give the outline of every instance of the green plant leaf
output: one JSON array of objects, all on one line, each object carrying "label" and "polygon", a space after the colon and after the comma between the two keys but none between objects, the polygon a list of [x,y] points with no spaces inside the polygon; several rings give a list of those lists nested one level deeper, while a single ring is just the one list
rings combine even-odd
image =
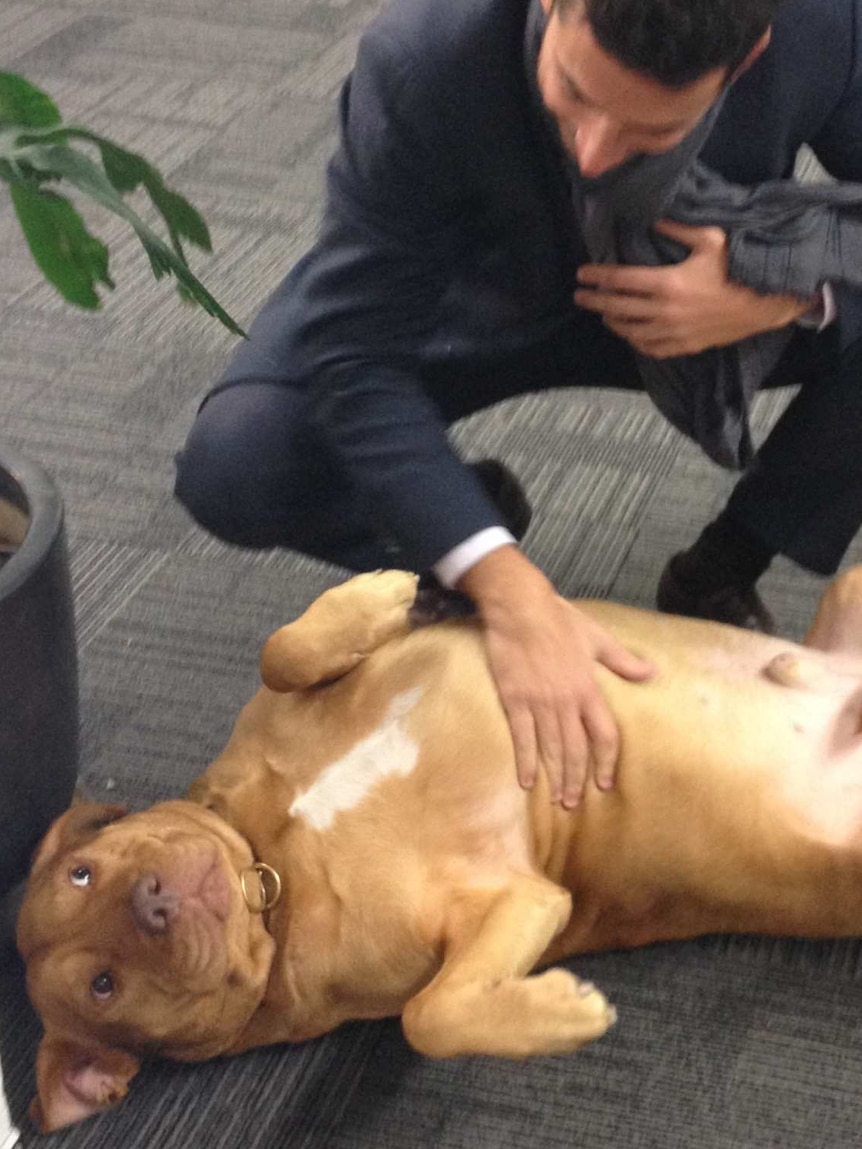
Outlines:
[{"label": "green plant leaf", "polygon": [[162,177],[144,157],[121,147],[113,142],[87,129],[76,126],[70,126],[65,129],[66,134],[89,140],[99,146],[106,174],[116,189],[122,194],[134,191],[138,186],[162,181]]},{"label": "green plant leaf", "polygon": [[108,274],[108,250],[104,243],[89,233],[76,209],[68,200],[52,191],[36,191],[26,186],[16,184],[11,189],[11,195],[17,216],[35,261],[45,276],[68,301],[82,308],[97,309],[102,305],[95,285],[100,283],[112,289],[114,285]]},{"label": "green plant leaf", "polygon": [[184,290],[182,294],[193,299],[234,333],[245,337],[245,333],[192,273],[181,250],[172,249],[144,223],[134,210],[127,205],[109,178],[90,157],[62,143],[21,147],[18,154],[18,162],[40,172],[58,175],[80,191],[121,217],[134,228],[149,258],[154,276],[159,279],[166,274],[173,274]]},{"label": "green plant leaf", "polygon": [[[206,223],[194,207],[180,194],[166,187],[159,171],[142,156],[121,147],[109,139],[78,125],[63,125],[51,129],[20,134],[15,139],[16,147],[67,143],[71,139],[82,139],[92,143],[99,148],[106,175],[118,192],[126,194],[142,186],[165,221],[173,245],[178,254],[185,260],[181,241],[185,238],[207,252],[212,252],[211,238]],[[0,143],[0,156],[4,151]]]},{"label": "green plant leaf", "polygon": [[[134,228],[148,256],[155,278],[172,273],[177,279],[180,298],[196,302],[234,333],[246,338],[246,334],[190,270],[183,248],[185,239],[210,252],[211,242],[205,220],[183,196],[166,187],[160,174],[146,159],[81,126],[60,124],[52,117],[56,110],[49,100],[50,109],[42,108],[42,124],[0,123],[0,178],[37,196],[47,183],[63,180],[124,219]],[[73,249],[55,244],[49,263],[51,273],[39,262],[49,279],[72,301],[88,307],[99,306],[95,288],[98,277],[91,280],[89,292],[82,289],[71,272],[58,270],[57,255]],[[123,201],[122,194],[142,186],[167,225],[170,247]],[[98,147],[105,171],[86,154],[69,146],[71,139],[81,139]],[[84,250],[82,246],[75,256],[80,259]],[[33,239],[27,237],[35,256]],[[27,85],[38,96],[39,90]]]},{"label": "green plant leaf", "polygon": [[0,178],[9,183],[23,184],[36,190],[46,181],[52,179],[59,179],[59,175],[43,171],[37,171],[27,163],[26,154],[19,145],[18,141],[21,134],[20,128],[0,123]]},{"label": "green plant leaf", "polygon": [[0,72],[0,124],[13,124],[28,128],[41,128],[53,126],[61,122],[61,116],[55,104],[46,93],[16,73]]},{"label": "green plant leaf", "polygon": [[88,132],[85,136],[99,147],[105,171],[115,188],[122,193],[143,186],[168,227],[172,241],[179,253],[180,238],[185,238],[207,252],[213,250],[207,224],[194,207],[181,195],[165,186],[163,179],[156,169],[138,154],[130,152],[103,137]]}]

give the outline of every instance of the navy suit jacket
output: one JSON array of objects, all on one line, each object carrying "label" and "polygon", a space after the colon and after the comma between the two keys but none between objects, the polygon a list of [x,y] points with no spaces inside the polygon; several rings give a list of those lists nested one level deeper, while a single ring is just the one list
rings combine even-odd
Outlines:
[{"label": "navy suit jacket", "polygon": [[[403,564],[421,570],[476,531],[500,521],[494,507],[450,449],[442,419],[419,385],[423,364],[527,348],[577,320],[573,294],[577,267],[585,259],[559,154],[550,146],[528,93],[524,61],[525,0],[397,0],[366,32],[340,101],[340,145],[329,166],[327,203],[318,242],[285,279],[252,325],[249,342],[240,347],[222,382],[268,379],[305,390],[308,417],[346,474],[368,495],[380,520],[403,547]],[[862,0],[785,0],[766,53],[732,87],[701,158],[728,179],[747,184],[791,175],[798,147],[808,142],[828,170],[839,179],[862,180]],[[842,325],[852,337],[862,332],[859,296],[838,302]]]}]

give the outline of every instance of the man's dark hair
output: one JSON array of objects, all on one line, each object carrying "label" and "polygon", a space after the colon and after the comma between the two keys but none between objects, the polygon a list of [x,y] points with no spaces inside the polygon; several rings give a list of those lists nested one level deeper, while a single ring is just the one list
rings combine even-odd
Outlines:
[{"label": "man's dark hair", "polygon": [[597,43],[623,65],[671,87],[683,87],[715,68],[725,67],[730,75],[740,65],[772,22],[782,0],[556,0],[559,17],[564,18],[579,11],[585,14]]}]

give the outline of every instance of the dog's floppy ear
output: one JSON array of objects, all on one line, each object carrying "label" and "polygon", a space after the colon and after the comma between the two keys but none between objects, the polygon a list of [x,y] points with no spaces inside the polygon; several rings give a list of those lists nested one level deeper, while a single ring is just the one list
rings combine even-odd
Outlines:
[{"label": "dog's floppy ear", "polygon": [[36,1066],[37,1094],[30,1106],[30,1117],[41,1132],[47,1133],[78,1122],[118,1103],[126,1094],[129,1082],[139,1072],[140,1062],[134,1055],[122,1050],[100,1045],[84,1046],[62,1038],[45,1035],[38,1049]]},{"label": "dog's floppy ear", "polygon": [[105,826],[128,814],[126,807],[99,803],[82,803],[72,807],[52,824],[37,850],[31,870],[32,874],[36,874],[39,870],[68,849],[75,848],[83,844]]}]

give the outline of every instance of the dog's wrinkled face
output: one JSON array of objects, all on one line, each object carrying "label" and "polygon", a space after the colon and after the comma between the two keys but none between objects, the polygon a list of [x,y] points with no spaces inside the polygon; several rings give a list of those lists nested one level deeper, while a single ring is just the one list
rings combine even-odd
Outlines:
[{"label": "dog's wrinkled face", "polygon": [[201,1060],[228,1050],[258,1004],[266,984],[274,946],[259,916],[248,912],[238,874],[254,860],[246,843],[215,815],[188,802],[166,802],[140,814],[126,815],[118,807],[78,806],[53,825],[37,856],[19,918],[18,945],[27,965],[28,990],[45,1028],[37,1065],[39,1098],[34,1116],[45,1131],[78,1120],[122,1097],[143,1056],[156,1055],[182,1060]]}]

